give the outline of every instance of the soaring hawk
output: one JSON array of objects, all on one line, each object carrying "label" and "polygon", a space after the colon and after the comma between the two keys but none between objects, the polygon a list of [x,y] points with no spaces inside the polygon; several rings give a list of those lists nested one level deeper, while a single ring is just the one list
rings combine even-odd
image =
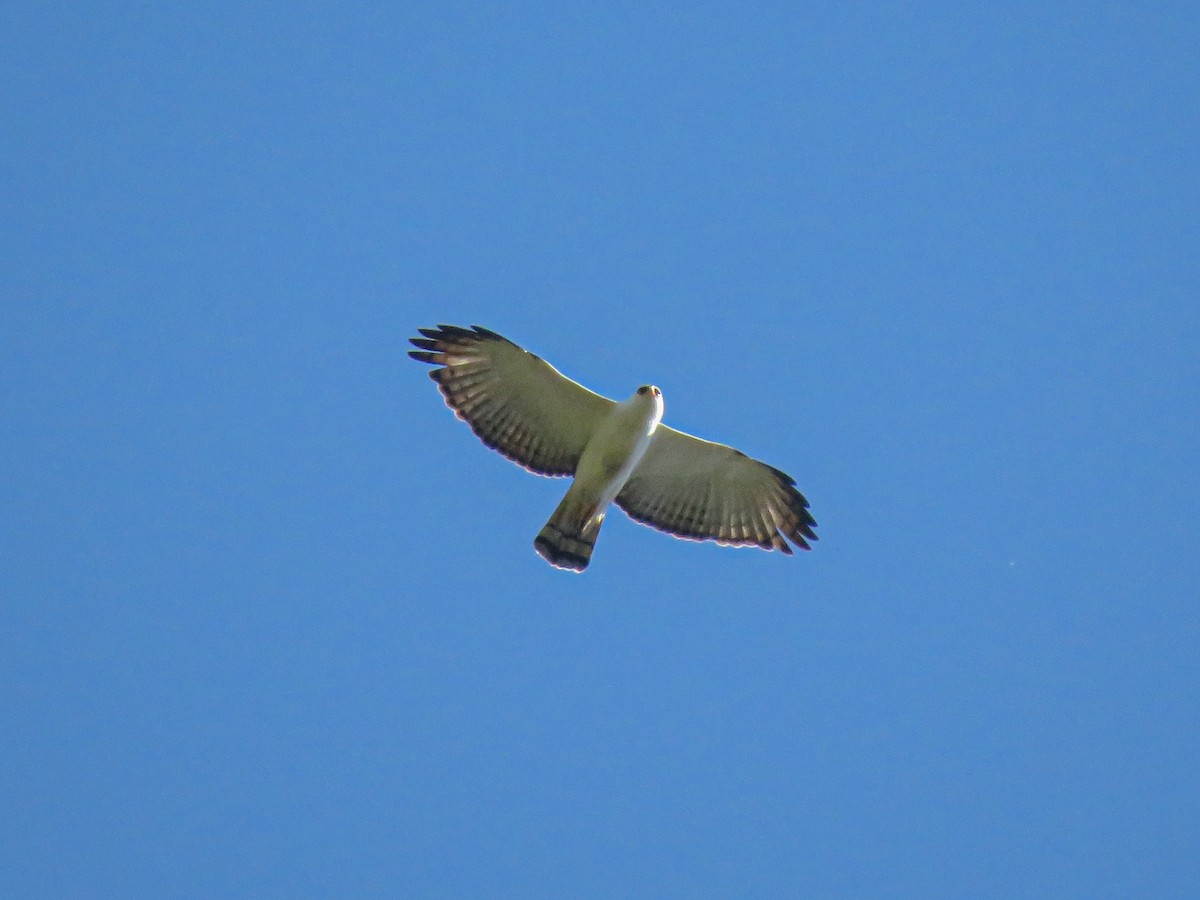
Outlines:
[{"label": "soaring hawk", "polygon": [[555,567],[582,572],[587,566],[609,505],[614,502],[636,521],[688,540],[713,540],[722,545],[751,545],[792,554],[788,541],[805,550],[816,537],[807,502],[788,475],[733,448],[692,436],[661,424],[664,402],[658,386],[642,385],[625,402],[610,401],[562,375],[545,361],[486,328],[442,325],[435,329],[419,329],[423,337],[409,339],[419,350],[408,352],[414,359],[437,366],[429,372],[450,407],[484,443],[537,475],[574,476],[573,484],[533,543],[536,551]]}]

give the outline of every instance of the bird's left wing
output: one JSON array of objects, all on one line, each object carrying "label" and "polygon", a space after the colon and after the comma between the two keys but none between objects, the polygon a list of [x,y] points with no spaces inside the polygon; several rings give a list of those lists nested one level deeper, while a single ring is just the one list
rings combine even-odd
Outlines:
[{"label": "bird's left wing", "polygon": [[409,340],[421,350],[408,352],[416,360],[439,366],[430,372],[449,406],[486,445],[535,473],[554,476],[571,475],[595,428],[614,406],[612,401],[563,376],[548,363],[497,334],[479,326],[468,329],[443,324],[436,329],[418,329],[424,337]]},{"label": "bird's left wing", "polygon": [[679,537],[696,540],[714,540],[720,544],[751,545],[793,553],[785,537],[800,548],[809,549],[809,541],[815,541],[815,521],[808,510],[807,499],[796,489],[794,480],[781,471],[749,457],[734,448],[707,441],[662,425],[657,428],[648,450],[614,501],[633,519]]}]

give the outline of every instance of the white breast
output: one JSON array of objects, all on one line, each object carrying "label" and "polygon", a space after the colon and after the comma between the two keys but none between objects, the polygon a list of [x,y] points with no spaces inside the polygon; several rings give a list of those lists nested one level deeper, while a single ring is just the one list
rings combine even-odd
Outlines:
[{"label": "white breast", "polygon": [[615,405],[610,414],[599,426],[581,456],[575,475],[576,482],[594,490],[598,498],[597,511],[605,509],[621,490],[648,448],[662,415],[662,403],[659,397],[635,394],[630,400]]}]

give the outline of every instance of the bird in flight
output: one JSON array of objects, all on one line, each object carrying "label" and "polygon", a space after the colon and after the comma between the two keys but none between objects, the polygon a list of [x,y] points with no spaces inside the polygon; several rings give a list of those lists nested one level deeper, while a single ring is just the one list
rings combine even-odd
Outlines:
[{"label": "bird in flight", "polygon": [[556,568],[582,572],[588,565],[609,505],[614,502],[636,521],[681,538],[794,553],[788,541],[805,550],[817,539],[807,502],[790,476],[729,446],[701,439],[661,424],[665,404],[659,387],[643,384],[626,400],[616,403],[567,378],[542,359],[486,328],[443,325],[433,329],[421,328],[410,357],[436,367],[429,372],[450,407],[484,443],[535,474],[574,477],[571,487],[534,541],[535,550]]}]

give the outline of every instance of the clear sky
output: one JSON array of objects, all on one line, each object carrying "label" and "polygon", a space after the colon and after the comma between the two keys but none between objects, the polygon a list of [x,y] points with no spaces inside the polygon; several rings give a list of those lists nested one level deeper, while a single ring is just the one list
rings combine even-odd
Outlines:
[{"label": "clear sky", "polygon": [[[6,896],[835,897],[1197,897],[1200,874],[1200,7],[1118,0],[1108,3],[573,4],[4,4],[0,11],[0,417],[0,892]],[[567,482],[533,477],[482,446],[444,406],[405,339],[438,322],[493,328],[609,397],[660,385],[670,425],[731,444],[792,474],[811,502],[821,542],[794,557],[676,541],[612,513],[584,576],[551,570],[531,546]]]}]

